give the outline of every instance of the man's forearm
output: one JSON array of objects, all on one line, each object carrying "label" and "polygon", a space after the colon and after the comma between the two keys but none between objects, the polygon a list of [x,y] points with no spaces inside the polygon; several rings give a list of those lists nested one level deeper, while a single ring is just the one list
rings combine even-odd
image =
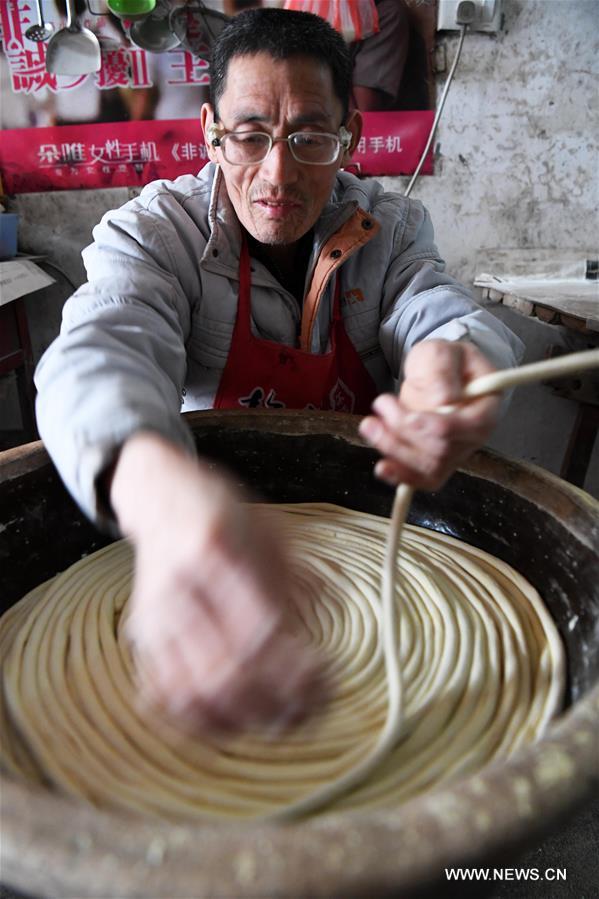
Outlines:
[{"label": "man's forearm", "polygon": [[185,492],[185,478],[192,478],[194,485],[198,480],[206,479],[206,487],[211,483],[209,470],[179,445],[152,431],[139,431],[128,438],[120,449],[117,457],[103,475],[103,485],[123,534],[133,535],[149,526],[154,514],[159,516],[177,500],[173,492],[176,484]]}]

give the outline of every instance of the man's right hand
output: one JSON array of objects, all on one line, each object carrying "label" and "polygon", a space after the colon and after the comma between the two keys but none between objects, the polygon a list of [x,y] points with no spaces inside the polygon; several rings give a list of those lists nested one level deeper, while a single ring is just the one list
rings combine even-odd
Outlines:
[{"label": "man's right hand", "polygon": [[321,669],[310,650],[285,626],[290,602],[288,569],[279,536],[241,502],[238,493],[228,481],[156,434],[146,432],[133,435],[121,449],[109,493],[122,532],[133,541],[137,561],[127,630],[133,644],[141,697],[192,732],[208,727],[233,730],[264,726],[280,729],[300,721],[316,705],[321,703],[326,691]]}]

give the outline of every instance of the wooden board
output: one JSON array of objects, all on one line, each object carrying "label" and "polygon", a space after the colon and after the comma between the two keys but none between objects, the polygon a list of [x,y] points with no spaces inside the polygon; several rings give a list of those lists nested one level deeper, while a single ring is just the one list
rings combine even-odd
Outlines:
[{"label": "wooden board", "polygon": [[481,255],[477,260],[477,274],[474,281],[475,286],[482,288],[482,298],[501,303],[526,316],[535,316],[544,322],[561,325],[573,330],[589,333],[599,333],[599,281],[585,277],[586,271],[593,267],[586,260],[594,260],[597,253],[580,251],[561,252],[550,250],[508,250],[504,251],[490,251],[487,257]]}]

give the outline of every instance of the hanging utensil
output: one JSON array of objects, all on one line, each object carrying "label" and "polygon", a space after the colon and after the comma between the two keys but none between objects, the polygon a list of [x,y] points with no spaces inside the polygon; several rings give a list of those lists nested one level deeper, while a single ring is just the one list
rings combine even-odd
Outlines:
[{"label": "hanging utensil", "polygon": [[144,17],[152,12],[156,5],[156,0],[107,0],[107,5],[110,12],[118,17],[130,20],[134,20],[141,17]]},{"label": "hanging utensil", "polygon": [[99,70],[101,66],[101,51],[99,41],[92,31],[80,25],[74,13],[74,0],[66,0],[67,18],[66,26],[54,34],[48,44],[46,56],[46,70],[52,74],[69,75],[81,75],[91,73]]},{"label": "hanging utensil", "polygon": [[44,21],[41,0],[37,0],[38,23],[30,26],[25,32],[25,36],[28,40],[36,42],[43,42],[49,39],[53,33],[54,29],[53,25],[49,23],[47,25]]},{"label": "hanging utensil", "polygon": [[179,37],[182,46],[195,57],[210,61],[213,44],[222,30],[232,20],[226,15],[216,10],[206,7],[202,0],[196,0],[183,6],[174,8],[170,15],[171,30]]},{"label": "hanging utensil", "polygon": [[130,40],[139,47],[152,53],[163,53],[178,47],[181,42],[179,36],[172,31],[170,23],[170,4],[165,0],[156,0],[155,8],[150,14],[133,22],[129,31]]}]

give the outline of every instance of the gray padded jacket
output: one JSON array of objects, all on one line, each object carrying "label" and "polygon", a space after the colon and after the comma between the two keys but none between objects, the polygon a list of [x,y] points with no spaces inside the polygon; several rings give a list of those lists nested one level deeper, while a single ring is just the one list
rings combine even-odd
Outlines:
[{"label": "gray padded jacket", "polygon": [[[106,214],[93,232],[94,243],[82,252],[89,280],[65,304],[60,335],[43,355],[36,372],[38,426],[42,437],[68,489],[89,516],[103,523],[95,486],[97,478],[126,438],[139,429],[152,429],[191,449],[191,438],[179,412],[211,407],[228,353],[236,312],[241,231],[218,167],[210,164],[198,175],[148,184],[137,198]],[[340,171],[330,200],[316,224],[302,307],[259,260],[252,260],[252,329],[257,336],[317,352],[326,352],[335,277],[341,278],[342,310],[346,331],[381,391],[390,389],[401,376],[401,361],[412,345],[426,338],[469,339],[498,367],[514,366],[521,352],[521,342],[493,316],[476,305],[467,290],[443,272],[428,213],[419,202],[388,193],[375,181],[363,181]]]}]

